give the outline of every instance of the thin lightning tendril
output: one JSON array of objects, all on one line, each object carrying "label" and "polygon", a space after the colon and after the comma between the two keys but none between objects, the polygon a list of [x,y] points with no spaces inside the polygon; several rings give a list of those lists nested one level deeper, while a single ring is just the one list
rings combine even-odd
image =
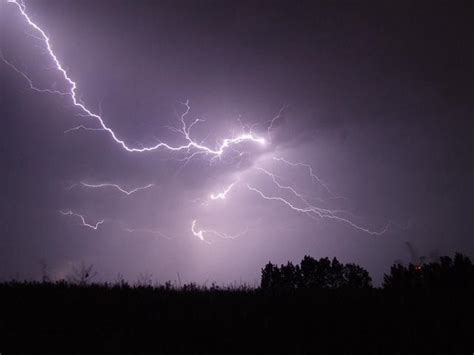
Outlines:
[{"label": "thin lightning tendril", "polygon": [[334,198],[341,198],[341,197],[334,195],[326,184],[313,172],[313,168],[308,164],[296,162],[291,162],[283,158],[279,157],[273,157],[273,160],[278,161],[293,167],[304,167],[308,172],[310,177],[325,189],[330,196]]},{"label": "thin lightning tendril", "polygon": [[216,194],[214,193],[211,194],[210,197],[211,200],[215,200],[222,199],[222,200],[226,199],[227,195],[231,190],[238,182],[240,180],[238,180],[232,183],[225,189],[223,191]]},{"label": "thin lightning tendril", "polygon": [[340,215],[343,214],[349,214],[347,211],[326,209],[312,205],[304,196],[296,191],[293,187],[281,184],[278,180],[277,176],[265,169],[258,167],[257,170],[262,172],[266,175],[270,177],[274,185],[281,190],[288,191],[306,206],[304,207],[299,207],[283,197],[279,196],[269,196],[255,187],[247,184],[247,188],[251,191],[255,192],[262,198],[268,200],[278,201],[297,212],[303,213],[311,217],[316,217],[333,219],[345,223],[358,230],[374,235],[382,235],[388,230],[388,223],[384,228],[379,231],[375,231],[355,223],[347,218]]},{"label": "thin lightning tendril", "polygon": [[191,230],[192,234],[202,241],[206,243],[211,244],[211,242],[206,239],[205,239],[204,235],[207,234],[215,235],[216,236],[223,239],[235,239],[247,233],[248,231],[248,227],[243,231],[235,235],[230,235],[222,233],[221,233],[215,230],[203,230],[201,229],[197,230],[196,227],[197,222],[198,221],[194,220],[192,221]]},{"label": "thin lightning tendril", "polygon": [[24,72],[19,69],[12,63],[5,59],[3,55],[0,50],[0,57],[6,65],[7,65],[18,74],[24,78],[27,82],[31,90],[42,93],[46,93],[65,96],[70,95],[67,93],[56,90],[53,90],[49,89],[39,88],[35,86],[32,79]]},{"label": "thin lightning tendril", "polygon": [[283,106],[273,118],[266,122],[269,122],[269,124],[267,128],[267,133],[268,139],[271,145],[271,132],[273,128],[274,123],[282,117],[284,112],[287,107],[288,106]]},{"label": "thin lightning tendril", "polygon": [[117,184],[106,183],[98,184],[91,184],[83,182],[80,183],[83,187],[96,189],[97,188],[113,188],[128,196],[129,196],[135,193],[135,192],[151,188],[151,187],[155,186],[154,184],[150,184],[129,190],[124,189],[124,188]]},{"label": "thin lightning tendril", "polygon": [[[280,189],[289,191],[298,198],[304,203],[308,205],[312,204],[306,200],[308,199],[302,194],[296,191],[296,189],[288,185],[283,185],[277,180],[283,180],[282,178],[272,173],[265,169],[260,167],[258,167],[254,168],[258,171],[262,172],[266,175],[270,177],[273,183]],[[317,199],[321,201],[322,202],[324,202],[324,200],[319,198],[311,197],[313,199]]]},{"label": "thin lightning tendril", "polygon": [[82,215],[74,212],[70,210],[66,211],[60,211],[60,214],[64,216],[73,216],[78,217],[81,221],[81,225],[92,229],[95,230],[97,230],[99,226],[100,225],[105,222],[105,220],[101,220],[99,221],[95,224],[91,224],[87,223],[85,217]]},{"label": "thin lightning tendril", "polygon": [[282,203],[293,210],[297,212],[303,213],[311,217],[317,216],[321,218],[325,218],[332,219],[345,223],[356,229],[367,233],[373,235],[379,236],[384,234],[388,229],[388,225],[379,231],[374,231],[356,224],[346,218],[335,215],[333,211],[321,209],[313,206],[302,207],[298,207],[293,204],[284,198],[277,196],[269,196],[265,194],[260,190],[248,184],[247,183],[247,188],[251,191],[256,192],[262,199],[269,200],[278,201]]}]

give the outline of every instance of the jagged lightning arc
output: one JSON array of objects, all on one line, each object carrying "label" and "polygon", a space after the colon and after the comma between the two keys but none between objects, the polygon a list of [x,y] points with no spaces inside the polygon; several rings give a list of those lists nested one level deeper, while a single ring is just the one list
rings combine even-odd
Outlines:
[{"label": "jagged lightning arc", "polygon": [[217,193],[213,193],[209,196],[211,200],[215,200],[222,199],[222,200],[226,199],[227,195],[231,190],[239,181],[239,178],[238,180],[232,183],[226,188],[221,192]]},{"label": "jagged lightning arc", "polygon": [[154,184],[150,184],[132,189],[131,190],[127,190],[119,185],[117,184],[107,183],[95,184],[91,184],[83,182],[81,182],[80,185],[86,188],[96,189],[103,188],[113,188],[126,195],[129,196],[139,191],[143,190],[148,189],[154,186]]},{"label": "jagged lightning arc", "polygon": [[277,201],[288,207],[294,211],[305,214],[313,218],[315,217],[332,219],[346,224],[360,231],[373,235],[382,235],[388,230],[389,224],[379,231],[375,231],[355,223],[342,215],[349,213],[343,210],[334,210],[318,207],[313,205],[300,193],[296,191],[296,189],[288,185],[284,185],[278,181],[278,177],[274,174],[263,168],[257,166],[256,170],[260,171],[269,177],[273,183],[279,190],[288,191],[298,200],[303,204],[303,207],[299,207],[284,197],[278,196],[270,196],[266,194],[261,190],[249,184],[245,185],[249,190],[258,194],[262,198],[266,200]]},{"label": "jagged lightning arc", "polygon": [[313,171],[313,168],[308,164],[298,162],[294,162],[288,161],[288,160],[281,157],[273,157],[273,160],[284,163],[285,164],[289,166],[296,167],[302,167],[306,169],[311,179],[324,188],[329,195],[333,198],[342,198],[339,196],[337,196],[332,193],[327,184],[322,181]]},{"label": "jagged lightning arc", "polygon": [[244,230],[241,232],[235,235],[230,235],[218,232],[218,231],[211,229],[205,230],[207,229],[200,229],[198,230],[196,226],[197,222],[196,220],[193,220],[191,226],[191,231],[193,235],[202,241],[206,243],[211,244],[211,242],[206,239],[205,239],[204,235],[206,234],[210,234],[218,237],[224,239],[235,239],[247,233],[248,231],[248,227]]},{"label": "jagged lightning arc", "polygon": [[82,215],[74,212],[70,210],[66,211],[59,211],[61,215],[66,216],[71,216],[78,217],[81,221],[81,225],[92,229],[97,230],[99,226],[105,222],[105,220],[101,220],[94,224],[87,223],[85,217]]},{"label": "jagged lightning arc", "polygon": [[192,221],[191,230],[194,236],[198,237],[201,241],[205,241],[204,236],[204,231],[202,230],[196,230],[196,220],[194,220]]},{"label": "jagged lightning arc", "polygon": [[69,75],[54,52],[49,38],[41,27],[35,23],[27,13],[26,8],[23,2],[15,0],[5,0],[9,3],[16,5],[22,15],[30,26],[38,32],[40,38],[45,44],[47,52],[53,61],[57,69],[61,74],[64,79],[69,85],[69,91],[65,92],[36,88],[31,78],[2,57],[3,61],[11,67],[28,81],[31,88],[37,91],[70,96],[74,106],[79,109],[82,114],[97,121],[101,129],[107,132],[115,142],[128,152],[148,152],[160,149],[166,149],[170,151],[183,151],[188,152],[192,150],[215,157],[220,157],[230,146],[245,142],[250,142],[266,145],[266,139],[257,135],[252,132],[245,132],[235,137],[223,139],[215,148],[209,147],[194,140],[190,135],[192,127],[201,120],[197,119],[188,125],[184,118],[189,111],[189,101],[184,102],[187,108],[185,114],[181,115],[181,128],[175,131],[181,134],[187,143],[177,146],[173,146],[167,143],[163,142],[147,147],[138,148],[129,146],[124,140],[120,139],[114,131],[105,122],[100,114],[95,113],[79,100],[76,92],[77,88],[77,84]]}]

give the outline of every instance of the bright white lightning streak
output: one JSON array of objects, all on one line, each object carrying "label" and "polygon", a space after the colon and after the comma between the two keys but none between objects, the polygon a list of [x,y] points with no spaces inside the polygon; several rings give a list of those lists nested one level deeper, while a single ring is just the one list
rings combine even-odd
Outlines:
[{"label": "bright white lightning streak", "polygon": [[[26,12],[26,8],[24,4],[15,0],[6,0],[8,2],[16,5],[28,24],[38,32],[46,47],[48,53],[52,59],[57,69],[70,86],[67,95],[71,97],[73,105],[79,109],[87,116],[97,120],[101,128],[109,134],[115,142],[128,152],[145,152],[154,151],[163,148],[172,151],[188,151],[194,149],[204,154],[212,155],[219,158],[229,146],[238,144],[244,142],[253,142],[262,145],[266,145],[266,140],[253,134],[252,132],[242,134],[236,137],[223,139],[221,143],[216,148],[212,148],[199,143],[194,140],[190,137],[190,131],[193,126],[202,120],[197,119],[188,126],[184,118],[190,109],[186,100],[186,111],[181,117],[182,128],[177,131],[183,135],[187,143],[179,146],[172,146],[164,142],[160,142],[152,146],[139,148],[128,146],[125,141],[117,137],[116,133],[109,127],[105,123],[101,115],[93,112],[82,103],[78,99],[76,91],[77,87],[76,83],[69,75],[54,52],[49,38],[46,34],[30,17]],[[15,71],[19,72],[29,82],[30,86],[38,91],[44,91],[64,95],[65,93],[48,90],[36,89],[28,76],[14,67]],[[12,67],[14,66],[8,62],[3,60]]]},{"label": "bright white lightning streak", "polygon": [[154,184],[150,184],[132,189],[131,190],[127,190],[121,187],[120,185],[116,184],[107,183],[97,184],[91,184],[83,182],[79,183],[84,187],[91,188],[113,188],[128,196],[138,191],[144,190],[150,188],[154,186]]},{"label": "bright white lightning streak", "polygon": [[238,181],[236,181],[231,184],[223,191],[216,194],[211,194],[210,197],[211,200],[215,200],[222,199],[222,200],[226,199],[227,194],[229,193],[232,188],[236,185]]},{"label": "bright white lightning streak", "polygon": [[312,205],[300,194],[292,187],[283,185],[279,183],[275,175],[268,171],[262,168],[257,168],[271,178],[275,186],[276,186],[281,190],[289,191],[302,202],[307,206],[303,207],[298,207],[283,197],[275,196],[269,196],[260,190],[247,184],[247,188],[251,191],[255,192],[261,197],[266,200],[279,201],[296,212],[303,213],[311,217],[329,218],[341,222],[345,223],[358,230],[373,235],[382,235],[387,231],[388,225],[379,231],[375,231],[357,224],[346,218],[339,215],[341,213],[347,213],[346,211],[338,210],[331,210],[318,207]]},{"label": "bright white lightning streak", "polygon": [[92,229],[97,230],[99,226],[100,225],[106,221],[102,220],[99,221],[95,224],[96,225],[87,223],[84,216],[80,214],[73,212],[69,210],[70,211],[60,211],[60,215],[61,214],[65,216],[73,216],[78,217],[81,221],[82,222],[81,225]]},{"label": "bright white lightning streak", "polygon": [[191,230],[192,234],[200,239],[200,240],[209,243],[205,240],[204,235],[204,231],[202,230],[196,230],[196,220],[194,220],[192,221]]},{"label": "bright white lightning streak", "polygon": [[223,239],[235,239],[248,232],[248,228],[247,228],[243,231],[235,235],[229,235],[222,233],[220,233],[215,230],[198,230],[196,229],[196,225],[197,221],[193,219],[191,227],[191,233],[202,241],[211,244],[209,241],[204,238],[204,234],[211,234]]}]

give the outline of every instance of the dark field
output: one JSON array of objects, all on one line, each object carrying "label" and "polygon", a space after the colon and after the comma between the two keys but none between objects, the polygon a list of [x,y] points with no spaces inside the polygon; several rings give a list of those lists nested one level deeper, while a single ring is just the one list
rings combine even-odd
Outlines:
[{"label": "dark field", "polygon": [[0,351],[2,355],[15,354],[237,354],[257,353],[264,354],[315,354],[334,353],[355,354],[471,354],[474,349],[473,326],[473,291],[464,289],[438,290],[416,289],[399,290],[377,289],[251,289],[200,289],[189,285],[179,289],[160,287],[131,287],[125,284],[115,285],[94,284],[81,286],[62,283],[13,283],[0,284]]}]

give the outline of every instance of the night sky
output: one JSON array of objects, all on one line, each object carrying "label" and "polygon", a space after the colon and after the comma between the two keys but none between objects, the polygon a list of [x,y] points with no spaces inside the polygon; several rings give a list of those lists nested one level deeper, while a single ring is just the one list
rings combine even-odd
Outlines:
[{"label": "night sky", "polygon": [[[169,126],[180,128],[179,116],[187,109],[182,103],[189,99],[190,112],[184,118],[188,124],[203,118],[190,132],[193,140],[211,148],[246,131],[265,139],[265,145],[250,141],[231,145],[221,157],[199,154],[185,161],[196,150],[176,152],[164,149],[141,153],[125,151],[106,131],[71,129],[80,126],[98,128],[97,119],[85,117],[68,96],[32,91],[25,77],[5,62],[0,62],[0,184],[0,279],[41,277],[41,263],[45,262],[53,279],[65,278],[75,264],[94,264],[99,280],[114,280],[119,273],[132,282],[142,273],[151,273],[158,282],[180,278],[182,282],[258,284],[261,267],[268,262],[298,262],[304,255],[336,257],[345,262],[355,262],[367,268],[377,283],[395,260],[410,262],[407,240],[421,255],[463,253],[474,256],[472,205],[474,168],[473,83],[473,6],[471,1],[310,1],[306,2],[280,1],[37,1],[26,1],[26,14],[48,34],[55,54],[77,85],[77,97],[131,147],[146,147],[162,142],[179,147],[185,140]],[[0,1],[0,41],[3,58],[31,79],[36,87],[64,92],[71,89],[54,64],[39,33],[27,23],[15,4]],[[274,197],[278,196],[302,208],[307,206],[287,188],[293,187],[310,205],[330,210],[355,225],[332,218],[321,218],[295,211],[280,200],[266,200],[248,186]],[[128,196],[113,187],[89,188],[80,184],[118,184],[126,190],[153,184]],[[312,178],[305,166],[287,164],[274,157],[310,165],[322,184]],[[96,230],[82,225],[78,215],[63,215],[60,211],[83,215],[88,225],[103,221]],[[212,200],[209,196],[223,191],[234,182],[225,199]],[[285,189],[279,189],[266,172],[271,172]],[[203,236],[204,241],[192,233],[192,221]],[[379,236],[361,230],[357,226],[370,231],[386,231]]]}]

